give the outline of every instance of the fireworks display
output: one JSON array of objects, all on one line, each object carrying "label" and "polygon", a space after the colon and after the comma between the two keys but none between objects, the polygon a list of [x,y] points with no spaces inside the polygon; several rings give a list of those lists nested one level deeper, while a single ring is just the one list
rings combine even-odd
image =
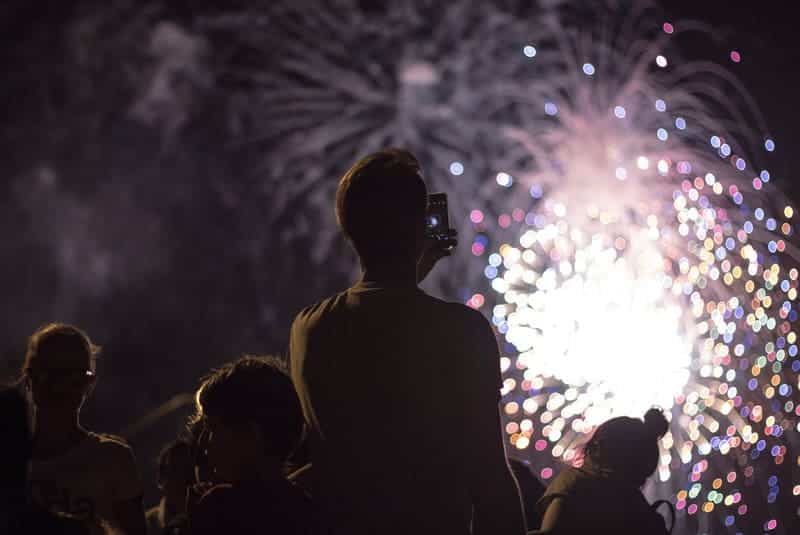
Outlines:
[{"label": "fireworks display", "polygon": [[[390,2],[378,11],[363,10],[354,2],[338,2],[336,10],[280,2],[244,18],[220,17],[205,23],[210,32],[235,32],[244,51],[227,75],[242,88],[241,115],[265,128],[253,136],[266,146],[265,166],[275,214],[298,206],[325,221],[337,175],[360,155],[386,145],[404,145],[420,155],[434,189],[447,191],[463,242],[452,269],[439,271],[432,285],[454,293],[490,318],[504,341],[501,362],[504,378],[502,405],[511,455],[529,460],[544,481],[552,477],[560,463],[579,460],[579,449],[597,425],[617,415],[641,416],[651,405],[663,406],[672,425],[662,442],[656,481],[647,488],[651,496],[668,497],[678,510],[680,533],[706,533],[722,525],[732,533],[788,533],[797,517],[798,406],[797,287],[794,211],[760,162],[775,148],[753,102],[728,69],[743,59],[736,49],[721,61],[681,61],[681,36],[707,30],[699,23],[667,22],[647,5],[620,3],[607,10],[587,12],[563,1],[523,8],[510,3],[447,2]],[[319,246],[316,262],[326,262],[331,223],[325,231],[309,228]]]},{"label": "fireworks display", "polygon": [[[9,148],[3,185],[4,288],[4,376],[16,378],[25,338],[40,322],[58,318],[86,327],[108,350],[91,418],[111,431],[194,384],[196,377],[239,351],[282,350],[295,310],[342,287],[355,267],[334,223],[332,201],[338,177],[361,155],[389,145],[407,147],[420,157],[431,191],[446,191],[461,244],[425,281],[426,290],[479,309],[497,330],[504,381],[501,406],[508,455],[528,462],[545,484],[566,464],[580,462],[580,449],[597,425],[616,415],[641,416],[652,404],[664,407],[671,429],[661,442],[659,467],[645,489],[648,499],[665,498],[677,507],[678,534],[795,533],[800,511],[800,417],[797,296],[800,280],[796,209],[782,192],[793,179],[773,167],[790,161],[789,139],[774,140],[758,109],[776,103],[755,102],[736,75],[769,70],[743,43],[697,21],[672,20],[647,0],[450,0],[265,0],[222,6],[203,3],[182,9],[160,0],[38,11],[17,0],[8,8],[7,98],[14,103],[0,131]],[[140,459],[153,459],[166,436],[154,431],[136,447]],[[776,87],[794,83],[783,73],[763,85],[784,101]],[[754,37],[765,29],[736,23]]]},{"label": "fireworks display", "polygon": [[[503,406],[509,443],[521,451],[531,450],[544,480],[554,474],[550,458],[576,461],[579,449],[597,425],[616,415],[639,416],[653,404],[667,408],[672,420],[670,432],[662,439],[658,478],[670,493],[688,532],[694,525],[702,532],[722,523],[733,531],[760,527],[767,531],[778,528],[781,508],[776,502],[780,493],[800,493],[782,464],[798,462],[786,453],[798,428],[796,318],[797,270],[789,249],[794,211],[770,182],[770,173],[744,157],[760,137],[763,151],[774,151],[775,141],[764,137],[756,111],[745,109],[749,99],[727,72],[717,64],[681,63],[673,42],[680,39],[681,26],[665,22],[648,36],[645,18],[617,43],[603,41],[593,30],[576,34],[576,40],[549,49],[533,41],[519,48],[526,58],[548,62],[556,82],[539,103],[546,124],[537,123],[512,134],[535,155],[535,168],[517,178],[533,199],[524,203],[515,198],[507,210],[491,217],[477,205],[469,215],[478,233],[471,248],[476,257],[488,256],[484,271],[493,291],[488,297],[478,291],[467,302],[478,309],[491,304],[492,320],[508,343],[501,364],[505,374]],[[496,180],[499,187],[512,187],[515,178],[500,168]],[[550,19],[550,35],[571,34]]]}]

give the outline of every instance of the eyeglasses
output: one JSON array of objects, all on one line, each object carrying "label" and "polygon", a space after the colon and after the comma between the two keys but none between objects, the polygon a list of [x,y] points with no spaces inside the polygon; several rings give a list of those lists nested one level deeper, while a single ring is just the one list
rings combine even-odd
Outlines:
[{"label": "eyeglasses", "polygon": [[40,369],[36,370],[32,369],[28,370],[26,375],[35,383],[54,384],[77,384],[85,382],[95,377],[95,372],[89,369],[73,368],[65,368],[61,369],[48,369],[44,370]]}]

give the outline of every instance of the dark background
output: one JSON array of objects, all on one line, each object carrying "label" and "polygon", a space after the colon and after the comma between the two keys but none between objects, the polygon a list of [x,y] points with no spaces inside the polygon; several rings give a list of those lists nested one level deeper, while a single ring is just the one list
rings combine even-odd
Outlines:
[{"label": "dark background", "polygon": [[[26,336],[45,321],[60,320],[82,325],[105,350],[99,367],[100,379],[94,397],[84,410],[84,423],[95,429],[129,435],[139,453],[143,470],[150,470],[157,447],[175,433],[188,410],[186,406],[151,424],[140,420],[177,394],[189,392],[206,370],[244,352],[283,353],[291,319],[300,307],[348,284],[355,261],[343,243],[337,242],[346,260],[337,266],[315,266],[300,240],[288,252],[279,237],[285,230],[279,221],[267,227],[257,205],[245,202],[255,191],[248,174],[249,156],[224,149],[231,128],[219,90],[197,73],[188,73],[182,108],[162,123],[145,124],[127,118],[133,102],[141,101],[143,73],[152,68],[142,45],[148,22],[157,19],[188,25],[201,12],[212,13],[215,2],[32,2],[11,0],[0,5],[1,62],[4,73],[0,94],[4,119],[0,124],[0,236],[3,245],[0,266],[0,373],[13,378],[24,355]],[[791,169],[800,115],[796,103],[800,50],[795,41],[793,13],[789,2],[662,1],[668,20],[698,19],[714,28],[714,37],[697,37],[684,44],[686,58],[708,59],[725,65],[742,80],[760,107],[778,149],[765,158],[774,180],[795,200],[800,197]],[[742,63],[734,64],[727,57],[732,48],[742,53]],[[224,43],[211,43],[224,52]]]},{"label": "dark background", "polygon": [[[697,46],[687,47],[684,51],[687,57],[710,58],[726,66],[741,79],[758,104],[777,147],[767,160],[771,172],[778,177],[781,187],[795,199],[800,191],[792,176],[792,156],[798,135],[796,130],[800,120],[800,111],[797,106],[798,62],[800,58],[800,47],[797,42],[794,25],[796,18],[792,2],[772,2],[768,3],[746,2],[667,0],[660,3],[673,20],[692,19],[703,21],[714,28],[717,44],[710,39],[696,38]],[[729,60],[728,52],[738,50],[743,57],[737,65]]]}]

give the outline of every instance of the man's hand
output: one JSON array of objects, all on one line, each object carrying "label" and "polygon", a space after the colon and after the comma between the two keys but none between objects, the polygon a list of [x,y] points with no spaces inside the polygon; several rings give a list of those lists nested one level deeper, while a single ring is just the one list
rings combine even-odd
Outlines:
[{"label": "man's hand", "polygon": [[417,265],[417,283],[422,282],[440,259],[451,255],[452,251],[457,246],[457,232],[451,228],[451,235],[444,239],[426,238],[423,252]]}]

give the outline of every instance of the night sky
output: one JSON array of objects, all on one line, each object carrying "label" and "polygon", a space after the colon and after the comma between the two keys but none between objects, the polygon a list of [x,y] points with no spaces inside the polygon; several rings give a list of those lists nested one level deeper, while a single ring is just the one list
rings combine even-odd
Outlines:
[{"label": "night sky", "polygon": [[[288,252],[277,237],[292,232],[287,219],[259,212],[258,195],[267,195],[251,179],[258,151],[229,145],[228,133],[239,128],[224,111],[231,104],[209,74],[225,54],[225,43],[211,41],[194,49],[190,38],[181,65],[153,65],[147,50],[148,27],[155,19],[189,26],[199,12],[210,13],[214,2],[66,2],[34,3],[12,0],[0,6],[0,27],[4,41],[0,57],[5,72],[0,97],[4,111],[0,131],[3,180],[0,184],[0,237],[3,243],[0,270],[0,372],[7,377],[15,375],[25,350],[26,336],[45,321],[60,320],[82,325],[105,350],[99,367],[100,379],[93,400],[86,406],[84,422],[100,430],[118,433],[174,395],[191,390],[205,370],[243,353],[283,353],[291,319],[299,308],[349,284],[356,261],[342,241],[336,242],[345,260],[335,266],[314,267],[301,239]],[[800,201],[800,187],[793,178],[793,159],[800,115],[797,104],[799,50],[790,3],[668,0],[662,3],[670,19],[694,18],[712,25],[720,39],[701,38],[683,53],[689,58],[708,58],[725,65],[741,79],[760,107],[778,149],[766,159],[776,183]],[[185,410],[149,428],[133,439],[147,463],[177,428]],[[151,93],[159,90],[142,82],[155,68],[175,69],[175,102],[153,102]],[[726,58],[733,48],[743,55],[738,65]]]},{"label": "night sky", "polygon": [[[790,2],[765,3],[751,2],[729,2],[714,0],[698,2],[679,0],[669,0],[661,3],[674,19],[689,18],[700,20],[714,27],[721,39],[716,47],[720,53],[717,60],[727,65],[742,81],[757,103],[779,148],[769,156],[768,163],[781,179],[781,186],[796,199],[800,194],[800,185],[792,177],[793,165],[791,155],[798,137],[797,128],[800,123],[800,109],[796,104],[798,83],[800,79],[797,67],[800,57],[800,51],[795,32],[796,16]],[[686,51],[687,57],[697,56],[708,58],[715,45],[708,40],[698,40],[699,47],[696,52]],[[725,53],[735,49],[741,53],[742,60],[738,65],[726,60]]]}]

